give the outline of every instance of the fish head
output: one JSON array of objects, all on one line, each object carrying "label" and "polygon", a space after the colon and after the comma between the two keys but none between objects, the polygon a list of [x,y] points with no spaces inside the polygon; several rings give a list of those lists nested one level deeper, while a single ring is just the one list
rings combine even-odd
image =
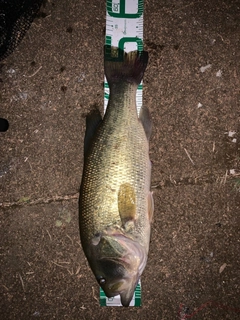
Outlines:
[{"label": "fish head", "polygon": [[122,305],[127,307],[132,299],[136,287],[140,277],[145,267],[147,259],[147,252],[139,243],[121,234],[108,236],[108,235],[102,236],[96,247],[95,255],[96,259],[91,259],[90,265],[95,276],[99,284],[108,298],[120,295]]}]

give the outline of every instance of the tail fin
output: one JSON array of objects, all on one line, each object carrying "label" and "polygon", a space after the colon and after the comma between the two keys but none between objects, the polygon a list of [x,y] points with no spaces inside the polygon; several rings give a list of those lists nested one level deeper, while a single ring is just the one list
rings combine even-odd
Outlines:
[{"label": "tail fin", "polygon": [[[126,82],[131,83],[135,83],[137,86],[141,81],[148,62],[148,53],[145,51],[140,52],[138,51],[133,51],[126,53],[122,50],[118,48],[114,47],[105,46],[105,59],[104,64],[105,74],[110,87],[112,83]],[[112,58],[111,53],[117,53],[117,58]],[[110,50],[111,54],[107,54]]]}]

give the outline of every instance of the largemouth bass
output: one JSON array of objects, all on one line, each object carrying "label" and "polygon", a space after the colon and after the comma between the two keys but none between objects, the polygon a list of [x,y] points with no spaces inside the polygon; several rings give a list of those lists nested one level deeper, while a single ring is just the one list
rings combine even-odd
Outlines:
[{"label": "largemouth bass", "polygon": [[146,264],[149,249],[150,233],[150,226],[153,214],[153,198],[150,190],[151,170],[151,163],[149,157],[149,140],[151,132],[151,121],[149,112],[146,107],[142,107],[138,117],[136,107],[136,90],[142,79],[148,60],[148,53],[133,51],[127,54],[122,51],[122,61],[105,61],[105,73],[110,89],[109,101],[105,115],[102,120],[99,112],[95,111],[86,118],[86,125],[83,175],[80,189],[79,208],[80,235],[82,246],[91,268],[99,284],[108,298],[120,294],[122,306],[129,306],[137,284]]}]

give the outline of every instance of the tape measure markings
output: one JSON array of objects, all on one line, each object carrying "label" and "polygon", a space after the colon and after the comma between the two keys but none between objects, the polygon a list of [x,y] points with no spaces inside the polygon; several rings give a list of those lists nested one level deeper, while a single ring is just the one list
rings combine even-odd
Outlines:
[{"label": "tape measure markings", "polygon": [[[105,45],[117,47],[126,52],[135,51],[133,50],[143,51],[143,15],[144,5],[143,0],[106,0],[106,30]],[[122,306],[119,295],[112,298],[107,298],[103,290],[100,287],[100,306]],[[131,301],[130,306],[141,306],[141,283],[140,280],[135,290],[133,298]],[[143,87],[142,83],[137,87],[136,100],[136,105],[138,114],[142,106],[142,91]],[[104,78],[104,113],[106,110],[109,98],[109,86],[105,76]]]}]

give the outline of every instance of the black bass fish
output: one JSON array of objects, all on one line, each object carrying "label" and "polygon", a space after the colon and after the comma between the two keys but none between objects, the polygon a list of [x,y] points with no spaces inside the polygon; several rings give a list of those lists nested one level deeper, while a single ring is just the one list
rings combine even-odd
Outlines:
[{"label": "black bass fish", "polygon": [[98,282],[108,297],[120,295],[122,305],[128,307],[140,277],[146,265],[149,248],[150,234],[150,227],[154,208],[152,194],[150,190],[151,170],[151,163],[149,157],[149,140],[151,132],[151,119],[147,107],[142,107],[138,117],[136,106],[136,90],[141,81],[148,62],[148,53],[135,51],[120,54],[120,49],[112,48],[122,57],[121,61],[110,60],[105,62],[105,73],[110,89],[110,96],[106,112],[103,119],[97,111],[89,115],[86,120],[87,125],[85,137],[84,166],[80,191],[79,208],[80,235],[82,246],[91,268]]}]

